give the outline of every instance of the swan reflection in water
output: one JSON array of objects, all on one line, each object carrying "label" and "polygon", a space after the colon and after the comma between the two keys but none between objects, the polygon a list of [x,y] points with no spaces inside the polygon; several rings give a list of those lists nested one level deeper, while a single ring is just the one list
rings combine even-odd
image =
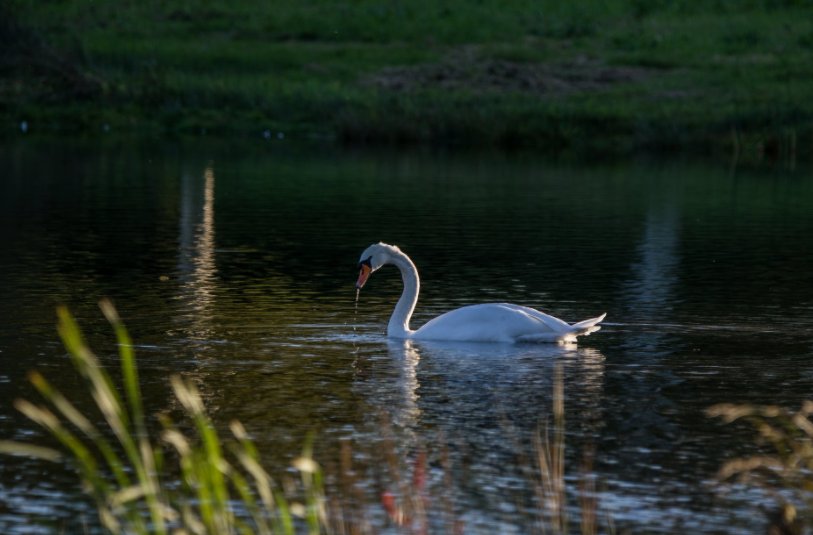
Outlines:
[{"label": "swan reflection in water", "polygon": [[[552,422],[553,390],[557,366],[563,369],[569,473],[580,465],[584,451],[579,443],[596,443],[603,424],[604,356],[596,349],[559,345],[435,342],[389,339],[373,353],[367,353],[366,373],[356,377],[354,390],[373,407],[382,407],[390,423],[392,440],[387,458],[396,459],[402,479],[409,480],[421,451],[451,468],[431,476],[434,481],[444,480],[443,492],[451,493],[467,512],[464,521],[470,527],[499,525],[500,518],[487,518],[486,510],[535,506],[521,501],[533,494],[533,437],[546,422]],[[368,443],[379,444],[380,430],[368,428]]]},{"label": "swan reflection in water", "polygon": [[[422,410],[429,414],[424,420],[439,417],[438,424],[448,423],[464,432],[467,426],[482,428],[490,426],[498,409],[512,421],[517,413],[530,412],[520,420],[522,428],[537,421],[544,406],[540,404],[551,390],[551,366],[563,355],[578,355],[584,363],[603,362],[603,357],[597,351],[577,350],[573,344],[579,336],[586,336],[600,329],[604,315],[572,324],[528,307],[502,303],[479,304],[455,309],[431,320],[417,330],[410,329],[410,320],[418,299],[420,284],[417,269],[408,256],[397,247],[383,243],[370,245],[362,254],[359,261],[359,276],[356,283],[357,295],[374,271],[388,264],[398,267],[403,281],[403,290],[388,323],[387,332],[390,361],[400,366],[400,386],[403,390],[398,404],[385,399],[378,406],[391,407],[391,418],[405,430],[420,427]],[[426,386],[421,389],[417,371],[422,352],[427,358],[421,368],[421,380]],[[585,382],[594,390],[600,392],[603,381],[599,379]],[[587,367],[603,377],[603,365]],[[528,342],[555,342],[560,345],[539,346]]]},{"label": "swan reflection in water", "polygon": [[[595,349],[572,346],[442,342],[389,339],[387,343],[387,376],[368,377],[361,386],[372,405],[386,408],[387,414],[396,431],[409,441],[430,432],[440,432],[447,437],[465,439],[463,443],[480,443],[490,449],[489,439],[499,439],[506,423],[518,430],[534,431],[550,415],[555,367],[562,365],[564,372],[566,410],[574,415],[568,421],[573,428],[568,430],[587,436],[597,433],[601,426],[605,367],[603,354]],[[423,436],[424,441],[434,437]]]}]

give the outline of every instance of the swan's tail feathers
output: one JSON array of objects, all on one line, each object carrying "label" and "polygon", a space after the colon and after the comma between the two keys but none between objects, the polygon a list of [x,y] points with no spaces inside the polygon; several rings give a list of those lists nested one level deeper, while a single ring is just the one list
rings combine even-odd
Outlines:
[{"label": "swan's tail feathers", "polygon": [[566,334],[557,340],[561,343],[575,343],[578,336],[586,336],[601,329],[600,322],[606,317],[606,313],[598,317],[582,321],[571,325],[571,330]]},{"label": "swan's tail feathers", "polygon": [[606,313],[598,317],[582,321],[568,326],[563,330],[556,332],[550,332],[538,333],[520,336],[517,340],[519,342],[529,342],[533,343],[544,342],[553,342],[561,344],[567,344],[576,343],[577,337],[588,335],[601,329],[600,322],[606,317]]},{"label": "swan's tail feathers", "polygon": [[[600,316],[590,319],[579,322],[571,325],[572,329],[577,331],[590,329],[594,327],[599,323],[606,317],[606,312]],[[599,329],[599,327],[589,332],[593,332]],[[579,333],[582,334],[590,334],[588,333]]]}]

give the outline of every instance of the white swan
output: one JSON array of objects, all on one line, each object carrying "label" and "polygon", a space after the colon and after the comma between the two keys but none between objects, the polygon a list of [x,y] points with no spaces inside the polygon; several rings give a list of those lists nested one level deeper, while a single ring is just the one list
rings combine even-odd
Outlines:
[{"label": "white swan", "polygon": [[578,336],[587,335],[600,329],[599,324],[607,314],[570,325],[559,319],[528,307],[504,303],[482,304],[467,306],[447,312],[431,320],[417,330],[410,330],[409,322],[417,302],[420,284],[417,270],[410,258],[397,247],[383,243],[370,245],[362,254],[359,263],[360,271],[356,286],[359,291],[374,271],[387,264],[395,265],[401,272],[404,288],[389,321],[387,331],[388,338],[480,342],[546,342],[569,343],[575,342]]}]

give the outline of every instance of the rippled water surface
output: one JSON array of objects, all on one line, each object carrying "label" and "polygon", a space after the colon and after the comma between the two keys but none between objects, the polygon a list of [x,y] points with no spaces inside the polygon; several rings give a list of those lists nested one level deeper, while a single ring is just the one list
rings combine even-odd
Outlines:
[{"label": "rippled water surface", "polygon": [[[113,338],[95,304],[102,296],[114,299],[135,340],[150,412],[172,409],[167,376],[178,372],[196,381],[218,426],[239,418],[256,438],[270,471],[283,471],[311,431],[317,432],[317,458],[327,467],[336,466],[340,442],[348,441],[364,474],[372,521],[385,522],[375,504],[380,482],[375,470],[383,443],[391,437],[406,473],[419,450],[429,452],[436,478],[444,480],[454,515],[471,533],[526,532],[533,523],[533,491],[527,480],[532,435],[550,416],[555,368],[564,370],[568,480],[575,485],[585,451],[595,451],[592,469],[598,478],[600,522],[636,532],[705,533],[762,532],[764,496],[742,489],[721,496],[710,483],[723,460],[753,450],[750,431],[709,420],[702,411],[716,402],[780,403],[792,408],[813,397],[813,177],[808,167],[743,169],[724,164],[657,161],[582,164],[549,162],[525,156],[347,151],[279,144],[135,143],[86,144],[68,141],[14,144],[0,149],[0,438],[42,441],[41,434],[12,409],[13,398],[34,396],[24,376],[36,368],[73,397],[83,397],[54,329],[54,306],[69,304],[104,362],[115,365]],[[412,257],[422,276],[422,292],[412,327],[450,308],[478,302],[507,301],[533,306],[572,322],[608,312],[605,328],[577,345],[407,344],[388,341],[382,332],[402,284],[394,267],[376,271],[355,305],[356,261],[365,246],[380,239],[398,245]],[[0,456],[0,531],[7,533],[94,531],[95,515],[66,466]]]}]

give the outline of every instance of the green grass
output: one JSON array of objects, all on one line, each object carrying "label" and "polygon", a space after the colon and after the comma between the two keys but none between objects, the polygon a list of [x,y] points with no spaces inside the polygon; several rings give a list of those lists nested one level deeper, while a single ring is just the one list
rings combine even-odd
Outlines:
[{"label": "green grass", "polygon": [[[95,500],[101,524],[111,533],[198,533],[221,534],[230,533],[289,534],[297,532],[295,517],[300,517],[307,533],[320,533],[325,522],[321,470],[312,458],[310,445],[292,465],[301,478],[301,485],[293,491],[283,492],[261,465],[257,450],[240,422],[231,422],[231,439],[221,439],[207,414],[195,386],[179,376],[171,377],[171,383],[177,403],[183,408],[189,421],[184,425],[174,423],[167,414],[160,415],[161,432],[151,432],[143,407],[137,368],[130,338],[111,302],[103,301],[100,306],[114,329],[118,342],[121,374],[120,389],[86,344],[76,322],[65,308],[59,309],[59,332],[77,371],[85,382],[106,427],[100,428],[41,375],[34,371],[29,378],[47,403],[38,404],[19,399],[14,403],[20,411],[54,437],[77,469],[85,489]],[[55,461],[62,459],[62,452],[41,446],[0,441],[0,453],[20,454]]]},{"label": "green grass", "polygon": [[[36,130],[100,132],[104,123],[114,130],[258,135],[268,128],[299,136],[317,135],[352,142],[397,142],[605,149],[623,151],[653,148],[717,149],[732,146],[732,130],[752,139],[758,150],[784,142],[786,131],[792,130],[806,151],[813,121],[813,19],[809,5],[801,1],[644,2],[637,0],[563,2],[526,0],[465,2],[391,1],[282,1],[261,3],[237,0],[96,3],[89,0],[54,2],[15,0],[11,17],[47,45],[64,63],[76,66],[94,82],[95,94],[76,96],[56,72],[31,72],[17,66],[0,86],[0,116],[6,136],[24,119]],[[555,92],[523,87],[509,72],[486,83],[465,73],[486,71],[496,63],[508,63],[521,74],[540,69],[566,88]],[[395,67],[417,84],[405,90],[370,82]],[[600,69],[609,74],[588,84],[583,80]],[[613,73],[632,71],[635,76],[613,78]],[[447,73],[444,82],[425,73]]]}]

